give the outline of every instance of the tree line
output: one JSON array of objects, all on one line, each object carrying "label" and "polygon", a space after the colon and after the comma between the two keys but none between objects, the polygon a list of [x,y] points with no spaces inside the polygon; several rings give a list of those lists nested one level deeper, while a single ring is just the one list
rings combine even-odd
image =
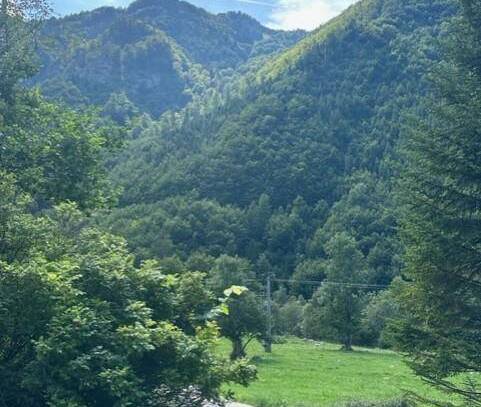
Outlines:
[{"label": "tree line", "polygon": [[[165,114],[158,122],[144,115],[123,94],[112,97],[103,109],[72,109],[25,87],[25,81],[35,73],[35,26],[49,13],[43,1],[2,1],[0,34],[0,274],[0,402],[7,406],[58,406],[199,405],[207,399],[219,400],[221,384],[233,381],[248,385],[256,371],[244,358],[250,340],[269,342],[285,334],[339,342],[345,352],[357,345],[390,347],[403,352],[414,371],[432,384],[475,405],[481,402],[479,387],[479,289],[480,115],[481,7],[476,0],[416,2],[375,1],[371,9],[358,6],[339,19],[325,37],[322,29],[301,45],[270,69],[269,79],[248,85],[240,79],[233,95],[210,94],[208,107],[197,101],[182,112]],[[221,334],[232,342],[231,360],[222,359],[214,350]],[[267,321],[265,280],[273,275],[272,321]]]}]

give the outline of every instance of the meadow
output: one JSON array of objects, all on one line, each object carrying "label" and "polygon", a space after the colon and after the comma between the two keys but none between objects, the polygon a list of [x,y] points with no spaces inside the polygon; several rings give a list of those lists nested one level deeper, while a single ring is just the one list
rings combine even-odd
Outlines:
[{"label": "meadow", "polygon": [[[363,401],[376,402],[387,401],[403,397],[408,392],[413,392],[425,398],[433,398],[446,400],[446,396],[434,390],[413,374],[400,355],[392,351],[376,349],[356,348],[354,352],[341,352],[338,345],[289,338],[285,343],[274,345],[272,354],[266,354],[258,343],[253,343],[248,349],[248,355],[258,367],[258,380],[246,388],[239,386],[226,387],[224,391],[234,391],[236,401],[250,404],[256,407],[323,407],[353,401]],[[221,352],[228,352],[228,343],[221,344]]]}]

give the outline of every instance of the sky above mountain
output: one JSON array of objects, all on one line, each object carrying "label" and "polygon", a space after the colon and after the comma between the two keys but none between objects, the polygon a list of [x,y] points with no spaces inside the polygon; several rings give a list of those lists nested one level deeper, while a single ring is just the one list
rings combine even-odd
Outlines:
[{"label": "sky above mountain", "polygon": [[[290,30],[299,28],[311,30],[338,14],[357,0],[187,0],[193,4],[215,13],[230,11],[242,11],[252,16],[265,25],[273,28]],[[80,11],[93,9],[102,6],[110,6],[123,7],[128,5],[133,0],[53,0],[54,11],[58,14],[63,15]]]}]

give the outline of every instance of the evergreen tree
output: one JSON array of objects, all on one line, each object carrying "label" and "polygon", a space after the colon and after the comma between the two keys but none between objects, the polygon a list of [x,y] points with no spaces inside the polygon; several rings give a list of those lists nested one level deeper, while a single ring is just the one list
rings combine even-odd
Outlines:
[{"label": "evergreen tree", "polygon": [[481,393],[479,386],[463,379],[466,372],[481,372],[481,233],[481,8],[480,0],[462,0],[462,14],[454,20],[446,41],[446,56],[435,75],[437,92],[430,121],[415,130],[408,144],[408,169],[403,184],[403,195],[406,199],[406,215],[404,221],[404,235],[407,249],[406,258],[406,273],[410,283],[404,292],[401,304],[405,305],[409,318],[396,326],[397,339],[401,349],[409,354],[414,371],[428,381],[447,391],[459,394],[473,404],[481,404]]}]

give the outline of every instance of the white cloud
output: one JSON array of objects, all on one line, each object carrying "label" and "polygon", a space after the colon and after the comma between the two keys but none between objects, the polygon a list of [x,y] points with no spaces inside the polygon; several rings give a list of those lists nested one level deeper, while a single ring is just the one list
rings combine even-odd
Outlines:
[{"label": "white cloud", "polygon": [[[308,30],[312,30],[316,28],[321,24],[336,16],[356,0],[223,0],[228,6],[225,10],[238,9],[238,5],[242,3],[250,5],[261,11],[259,19],[265,24],[272,28],[289,30],[301,28]],[[83,10],[87,10],[102,6],[126,6],[134,0],[52,0],[55,11],[60,14],[66,14]],[[199,2],[195,0],[186,0],[198,5]],[[221,0],[207,0],[207,2],[213,2],[217,3]],[[205,6],[205,2],[200,2],[202,6]]]},{"label": "white cloud", "polygon": [[279,0],[279,7],[273,11],[268,24],[271,28],[290,30],[301,28],[307,30],[312,30],[316,28],[321,24],[336,16],[349,5],[354,3],[357,0]]}]

